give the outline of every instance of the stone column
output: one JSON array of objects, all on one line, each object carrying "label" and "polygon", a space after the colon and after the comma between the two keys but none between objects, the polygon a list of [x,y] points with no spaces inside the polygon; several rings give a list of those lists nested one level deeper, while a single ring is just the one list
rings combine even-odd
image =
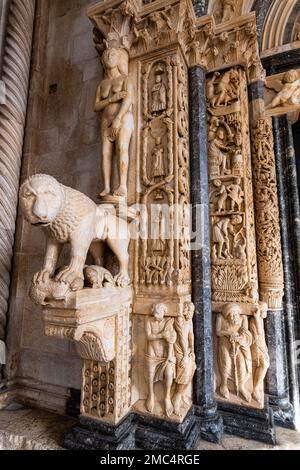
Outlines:
[{"label": "stone column", "polygon": [[9,6],[10,0],[2,0],[1,4],[0,5],[0,81],[1,79],[2,64],[5,42],[5,36],[6,32],[7,20]]},{"label": "stone column", "polygon": [[206,97],[206,73],[204,69],[198,66],[190,67],[189,74],[190,145],[191,200],[193,207],[193,231],[200,230],[202,234],[199,246],[193,247],[192,252],[192,282],[193,300],[195,307],[194,327],[195,337],[195,349],[197,368],[194,379],[194,387],[195,407],[201,419],[201,432],[202,438],[216,442],[220,441],[222,437],[222,420],[218,415],[214,395],[213,370],[213,361],[211,293],[211,271],[209,221],[208,167],[207,152]]},{"label": "stone column", "polygon": [[4,82],[6,91],[5,104],[0,106],[0,198],[1,202],[0,215],[0,341],[5,339],[6,316],[8,305],[11,265],[13,252],[16,213],[18,197],[20,171],[26,113],[33,29],[35,6],[35,0],[11,0],[8,15],[6,34],[6,40],[4,49],[1,80]]},{"label": "stone column", "polygon": [[285,289],[284,290],[284,311],[285,345],[287,366],[286,383],[287,390],[285,395],[288,396],[294,408],[294,415],[290,407],[291,412],[285,419],[286,425],[290,427],[294,427],[294,417],[299,416],[299,369],[297,375],[297,366],[295,354],[295,349],[296,345],[295,341],[299,339],[298,333],[299,329],[299,293],[300,281],[299,277],[300,267],[300,242],[299,238],[300,228],[300,211],[295,154],[292,128],[286,115],[273,120],[275,150],[280,214]]},{"label": "stone column", "polygon": [[249,85],[249,98],[252,110],[252,122],[251,129],[253,176],[255,195],[256,228],[259,278],[260,296],[268,305],[268,314],[265,322],[266,336],[270,358],[270,367],[267,374],[266,383],[266,389],[274,412],[275,420],[278,424],[285,425],[293,420],[293,410],[289,402],[287,376],[286,372],[287,368],[284,329],[283,291],[284,283],[280,226],[280,221],[277,185],[276,167],[272,126],[272,119],[264,116],[264,85],[262,81],[255,81]]}]

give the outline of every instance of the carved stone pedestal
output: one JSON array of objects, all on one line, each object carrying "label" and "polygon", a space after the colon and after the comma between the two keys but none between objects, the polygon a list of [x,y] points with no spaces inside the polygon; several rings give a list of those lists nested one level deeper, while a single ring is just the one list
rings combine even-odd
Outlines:
[{"label": "carved stone pedestal", "polygon": [[[66,301],[51,301],[43,310],[43,316],[46,335],[70,339],[75,342],[77,352],[84,360],[83,366],[80,415],[80,426],[75,427],[66,438],[66,445],[71,442],[70,448],[92,448],[92,443],[86,437],[90,430],[94,434],[94,426],[98,429],[98,433],[110,436],[107,441],[113,441],[112,447],[103,448],[118,448],[119,442],[124,433],[117,425],[129,413],[131,402],[131,381],[130,377],[131,343],[131,320],[132,288],[107,287],[100,289],[86,289],[70,294]],[[85,436],[80,444],[79,436]],[[93,436],[94,442],[99,441]]]},{"label": "carved stone pedestal", "polygon": [[266,398],[264,409],[260,410],[252,408],[248,408],[241,406],[228,403],[220,402],[218,408],[223,419],[224,431],[226,433],[241,437],[271,444],[275,444],[276,439],[272,409],[268,406],[268,401]]},{"label": "carved stone pedestal", "polygon": [[196,448],[200,438],[200,429],[198,420],[194,414],[194,410],[192,408],[182,423],[178,423],[159,419],[150,416],[140,415],[137,416],[136,445],[138,449],[153,450],[191,450]]},{"label": "carved stone pedestal", "polygon": [[92,420],[83,416],[80,417],[79,423],[74,426],[66,433],[64,441],[64,447],[71,450],[135,450],[135,432],[134,415],[132,414],[127,417],[117,426],[113,426],[103,422]]}]

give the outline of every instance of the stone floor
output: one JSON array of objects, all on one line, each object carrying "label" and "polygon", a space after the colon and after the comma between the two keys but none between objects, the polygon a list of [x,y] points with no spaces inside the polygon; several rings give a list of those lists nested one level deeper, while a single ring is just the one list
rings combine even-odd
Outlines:
[{"label": "stone floor", "polygon": [[[62,448],[63,436],[65,429],[73,424],[75,420],[71,418],[60,416],[40,410],[28,409],[19,409],[10,411],[6,410],[0,411],[0,450],[58,450]],[[300,433],[293,431],[281,429],[277,429],[277,445],[273,447],[269,445],[257,443],[257,442],[229,436],[225,436],[222,445],[218,445],[212,444],[202,441],[199,446],[199,450],[295,450],[300,450]]]}]

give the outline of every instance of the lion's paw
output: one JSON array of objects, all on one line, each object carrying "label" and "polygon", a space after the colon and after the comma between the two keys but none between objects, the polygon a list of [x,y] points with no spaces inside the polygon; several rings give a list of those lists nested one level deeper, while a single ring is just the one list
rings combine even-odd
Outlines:
[{"label": "lion's paw", "polygon": [[116,285],[116,286],[121,287],[127,287],[129,284],[130,286],[130,278],[128,274],[120,273],[114,278]]}]

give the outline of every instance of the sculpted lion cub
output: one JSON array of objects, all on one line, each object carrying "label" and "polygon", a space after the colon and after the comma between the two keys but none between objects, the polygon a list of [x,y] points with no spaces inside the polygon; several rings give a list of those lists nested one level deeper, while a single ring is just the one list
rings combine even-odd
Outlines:
[{"label": "sculpted lion cub", "polygon": [[64,186],[52,177],[44,174],[37,174],[27,179],[21,187],[20,192],[20,202],[23,213],[27,221],[33,225],[42,227],[47,237],[47,247],[43,269],[34,275],[33,282],[37,284],[45,282],[54,275],[60,251],[65,243],[69,243],[71,247],[71,257],[69,265],[58,272],[54,278],[58,281],[71,284],[79,279],[83,279],[83,270],[88,252],[90,252],[96,265],[100,264],[102,250],[101,241],[105,241],[117,257],[120,265],[120,271],[115,280],[117,286],[124,287],[130,283],[128,271],[128,256],[129,234],[127,222],[117,217],[101,206],[97,205],[85,195],[71,188]]}]

